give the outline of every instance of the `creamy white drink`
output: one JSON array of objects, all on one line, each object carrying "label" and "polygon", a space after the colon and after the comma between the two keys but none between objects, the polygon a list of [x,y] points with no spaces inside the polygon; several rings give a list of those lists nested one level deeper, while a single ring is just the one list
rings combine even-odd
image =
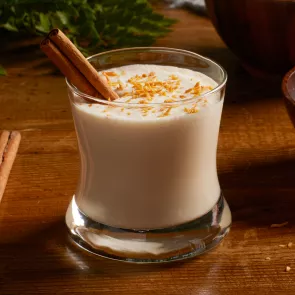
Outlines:
[{"label": "creamy white drink", "polygon": [[216,167],[216,151],[223,100],[219,91],[209,94],[218,85],[215,81],[201,73],[186,69],[168,66],[135,64],[100,72],[120,97],[113,104],[87,103],[83,102],[76,97],[72,107],[81,156],[82,172],[79,185],[75,195],[75,200],[80,210],[93,220],[113,227],[131,229],[148,229],[165,228],[189,222],[209,212],[221,196]]}]

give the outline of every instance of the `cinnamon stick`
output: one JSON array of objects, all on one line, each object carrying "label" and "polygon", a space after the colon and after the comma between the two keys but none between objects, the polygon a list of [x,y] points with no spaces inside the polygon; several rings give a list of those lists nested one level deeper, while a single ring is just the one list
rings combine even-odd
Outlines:
[{"label": "cinnamon stick", "polygon": [[20,143],[21,137],[20,133],[16,131],[11,132],[11,133],[7,131],[3,131],[0,138],[0,203],[8,180],[9,175],[17,153],[18,148]]},{"label": "cinnamon stick", "polygon": [[46,39],[41,42],[40,46],[42,50],[55,65],[59,68],[63,75],[67,77],[70,82],[74,85],[81,91],[91,96],[97,97],[98,93],[96,90],[87,80],[75,66],[70,62],[68,58],[61,53],[58,49],[49,39]]},{"label": "cinnamon stick", "polygon": [[118,96],[109,86],[105,80],[101,78],[97,71],[83,55],[76,47],[67,37],[63,32],[58,29],[54,29],[49,33],[48,37],[58,48],[74,65],[86,78],[99,93],[106,99],[110,100],[114,100],[118,98]]},{"label": "cinnamon stick", "polygon": [[9,141],[10,132],[9,132],[5,130],[4,130],[1,135],[0,140],[0,163],[1,165],[2,161],[3,154],[7,145],[8,139]]}]

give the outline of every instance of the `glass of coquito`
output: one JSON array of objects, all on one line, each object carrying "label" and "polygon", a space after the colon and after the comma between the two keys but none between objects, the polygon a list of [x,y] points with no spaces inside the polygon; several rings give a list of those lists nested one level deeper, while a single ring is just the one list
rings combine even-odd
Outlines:
[{"label": "glass of coquito", "polygon": [[199,255],[216,246],[228,233],[231,223],[231,213],[220,188],[217,172],[216,157],[219,129],[224,98],[227,75],[223,68],[213,61],[197,54],[179,49],[149,47],[116,50],[94,55],[88,59],[98,72],[101,78],[116,92],[118,97],[114,100],[101,99],[87,95],[67,81],[69,96],[78,140],[81,163],[79,182],[74,196],[66,212],[66,223],[72,238],[79,246],[95,254],[123,261],[145,263],[174,261]]}]

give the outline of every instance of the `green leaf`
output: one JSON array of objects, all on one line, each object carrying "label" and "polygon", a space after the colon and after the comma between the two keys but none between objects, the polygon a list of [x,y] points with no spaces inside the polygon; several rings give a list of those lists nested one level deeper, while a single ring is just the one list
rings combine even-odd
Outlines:
[{"label": "green leaf", "polygon": [[0,76],[6,76],[7,74],[6,70],[0,65]]},{"label": "green leaf", "polygon": [[169,27],[176,21],[166,18],[161,14],[154,12],[148,0],[6,0],[0,6],[0,28],[10,31],[16,32],[16,34],[46,35],[53,27],[58,27],[66,32],[69,37],[82,52],[87,55],[109,49],[133,46],[144,46],[153,44],[157,37],[162,36],[169,32]]},{"label": "green leaf", "polygon": [[40,13],[39,16],[39,25],[36,25],[36,29],[41,32],[47,33],[50,29],[51,24],[49,19],[48,15],[44,14],[45,13]]}]

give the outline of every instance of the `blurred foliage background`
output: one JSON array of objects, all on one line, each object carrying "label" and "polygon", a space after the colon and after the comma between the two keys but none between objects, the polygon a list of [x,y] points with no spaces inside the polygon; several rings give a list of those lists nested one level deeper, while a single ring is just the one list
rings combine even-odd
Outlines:
[{"label": "blurred foliage background", "polygon": [[148,0],[8,0],[6,4],[2,4],[0,10],[0,29],[7,30],[17,34],[38,35],[46,35],[52,28],[57,27],[66,32],[72,40],[85,54],[89,54],[107,49],[130,46],[144,46],[152,44],[156,38],[165,34],[168,30],[173,21],[164,17],[158,13],[154,12]]},{"label": "blurred foliage background", "polygon": [[[91,54],[110,49],[135,46],[147,46],[152,44],[156,38],[165,35],[169,30],[170,25],[174,23],[174,19],[169,19],[154,11],[148,0],[6,0],[0,3],[0,45],[6,39],[9,33],[9,38],[18,38],[26,36],[45,36],[52,28],[57,27],[64,31],[74,43],[86,56]],[[0,68],[0,74],[5,74],[5,70]]]}]

